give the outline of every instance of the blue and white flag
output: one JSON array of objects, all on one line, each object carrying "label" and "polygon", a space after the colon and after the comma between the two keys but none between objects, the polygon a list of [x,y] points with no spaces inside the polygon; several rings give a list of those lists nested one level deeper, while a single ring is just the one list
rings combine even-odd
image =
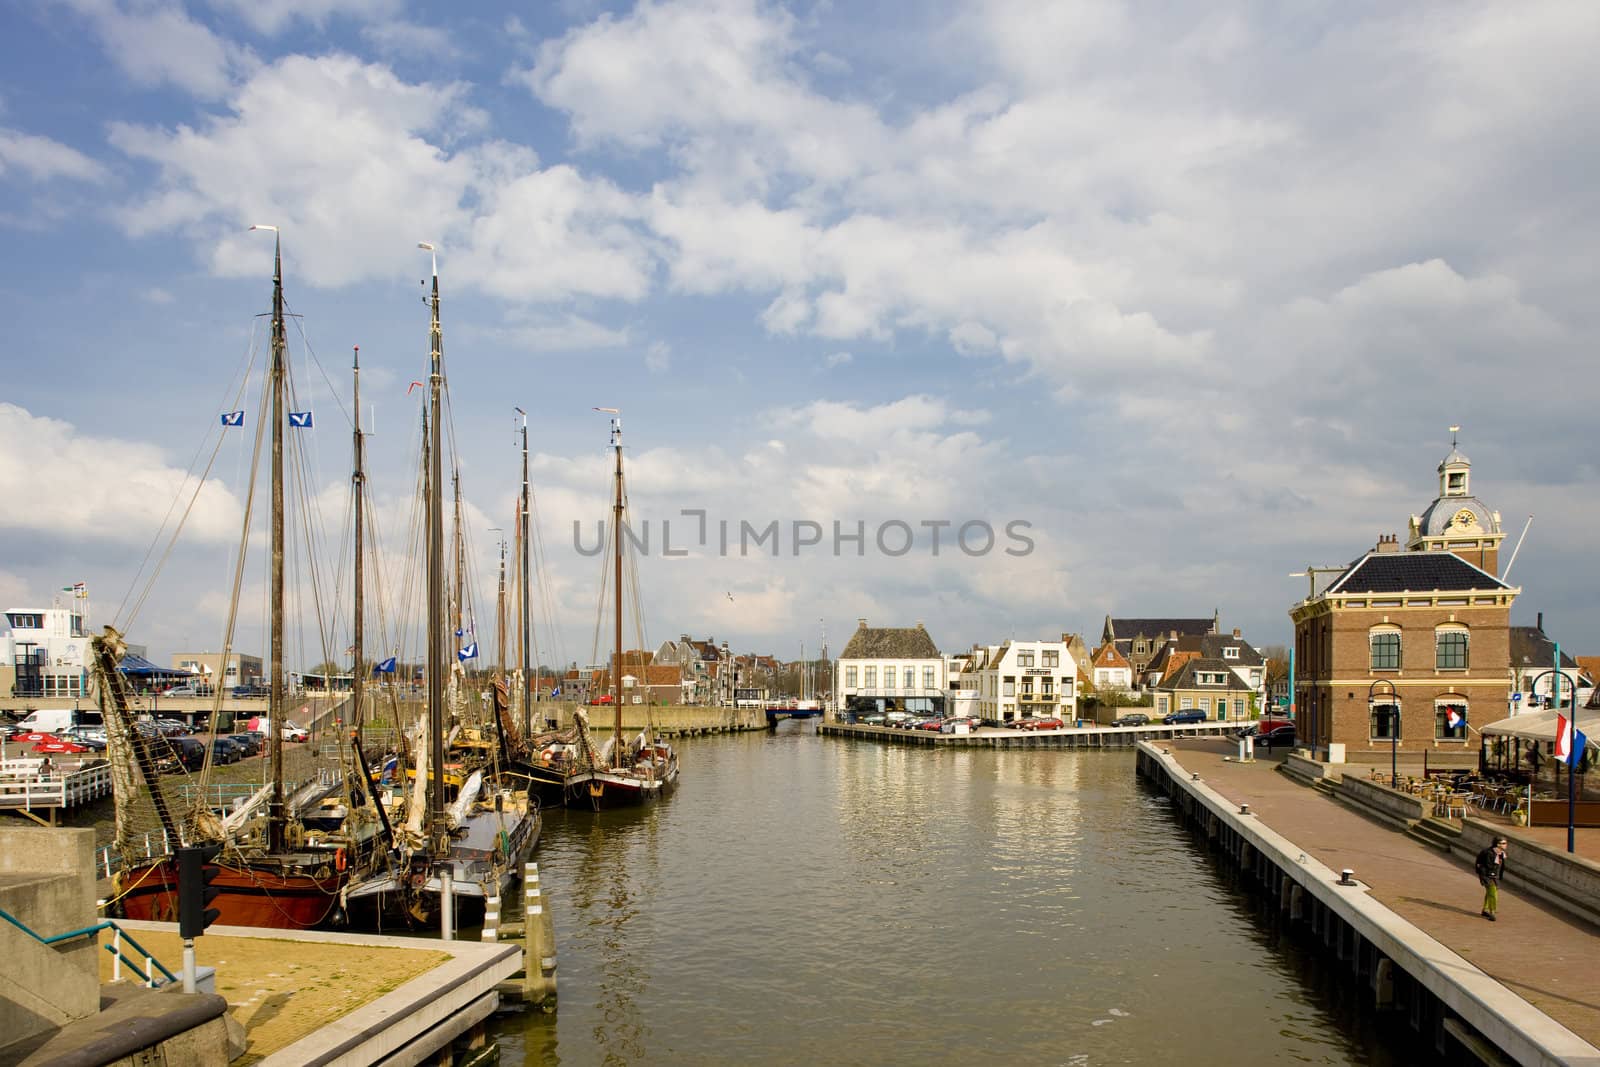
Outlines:
[{"label": "blue and white flag", "polygon": [[386,673],[395,673],[397,666],[396,657],[392,656],[374,665],[373,670],[373,674]]},{"label": "blue and white flag", "polygon": [[234,412],[221,413],[220,417],[221,425],[225,427],[244,427],[245,411],[242,409]]},{"label": "blue and white flag", "polygon": [[458,652],[458,659],[464,661],[478,657],[478,647],[476,642],[471,642],[461,648]]},{"label": "blue and white flag", "polygon": [[313,428],[313,416],[311,410],[300,412],[296,412],[292,411],[288,413],[289,425],[294,428]]},{"label": "blue and white flag", "polygon": [[1555,742],[1555,755],[1558,760],[1576,768],[1586,751],[1587,743],[1587,736],[1575,727],[1575,723],[1564,716],[1558,715]]},{"label": "blue and white flag", "polygon": [[458,638],[465,636],[465,631],[462,629],[456,629],[455,634]]},{"label": "blue and white flag", "polygon": [[553,698],[559,696],[561,693],[561,688],[558,686],[551,690],[550,696]]}]

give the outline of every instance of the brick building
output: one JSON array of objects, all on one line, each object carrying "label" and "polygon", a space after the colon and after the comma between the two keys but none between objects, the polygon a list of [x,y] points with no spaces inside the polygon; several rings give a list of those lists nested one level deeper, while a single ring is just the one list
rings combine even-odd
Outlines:
[{"label": "brick building", "polygon": [[1394,536],[1381,537],[1373,549],[1344,568],[1325,588],[1294,605],[1297,724],[1302,741],[1324,748],[1331,742],[1344,744],[1348,759],[1370,759],[1389,755],[1392,746],[1413,761],[1426,752],[1473,750],[1467,723],[1482,724],[1504,717],[1510,694],[1510,609],[1519,591],[1496,577],[1502,532],[1499,517],[1469,493],[1470,462],[1455,449],[1439,466],[1439,495],[1421,516],[1413,516],[1404,550]]}]

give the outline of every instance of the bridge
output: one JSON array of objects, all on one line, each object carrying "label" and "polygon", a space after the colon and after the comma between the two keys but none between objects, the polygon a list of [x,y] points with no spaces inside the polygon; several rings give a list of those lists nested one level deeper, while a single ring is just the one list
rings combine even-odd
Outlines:
[{"label": "bridge", "polygon": [[779,704],[769,702],[763,709],[768,728],[775,727],[777,723],[786,719],[798,719],[821,718],[824,713],[820,706],[812,708],[801,707],[796,704]]}]

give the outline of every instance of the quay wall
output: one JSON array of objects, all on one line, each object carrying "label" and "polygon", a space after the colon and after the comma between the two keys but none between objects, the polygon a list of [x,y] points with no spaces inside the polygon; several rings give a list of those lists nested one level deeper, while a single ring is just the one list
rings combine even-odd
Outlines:
[{"label": "quay wall", "polygon": [[[50,937],[91,926],[96,922],[93,878],[82,873],[93,869],[93,829],[53,830],[30,826],[0,826],[0,907],[41,937]],[[58,947],[44,944],[7,922],[0,922],[0,949],[7,963],[0,971],[0,1044],[10,1044],[96,1014],[100,1008],[99,945],[95,937],[79,937]]]},{"label": "quay wall", "polygon": [[1345,775],[1336,784],[1336,794],[1340,799],[1356,806],[1401,829],[1406,829],[1424,817],[1424,803],[1421,798],[1397,791],[1381,784]]},{"label": "quay wall", "polygon": [[1226,736],[1239,729],[1239,722],[1226,722],[1174,725],[1155,724],[1142,727],[1064,727],[1059,729],[1034,731],[1000,728],[981,728],[965,735],[871,725],[822,721],[817,728],[820,735],[874,741],[891,744],[930,747],[1030,748],[1100,748],[1129,749],[1140,743],[1177,737]]},{"label": "quay wall", "polygon": [[1454,952],[1367,895],[1367,887],[1356,878],[1344,885],[1336,872],[1205,784],[1198,774],[1186,770],[1173,755],[1149,744],[1139,745],[1138,773],[1173,800],[1175,813],[1216,850],[1227,856],[1292,923],[1299,924],[1366,989],[1379,1007],[1404,1011],[1410,1024],[1442,1053],[1458,1058],[1466,1054],[1488,1063],[1501,1056],[1521,1064],[1541,1066],[1596,1061],[1600,1051],[1514,994]]}]

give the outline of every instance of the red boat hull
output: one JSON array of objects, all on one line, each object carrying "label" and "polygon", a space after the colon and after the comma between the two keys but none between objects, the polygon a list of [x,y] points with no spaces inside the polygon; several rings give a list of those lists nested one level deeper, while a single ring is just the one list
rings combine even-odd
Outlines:
[{"label": "red boat hull", "polygon": [[[274,929],[303,929],[318,926],[331,917],[336,908],[344,872],[329,870],[325,875],[319,870],[309,874],[285,874],[278,870],[219,864],[219,874],[209,885],[220,890],[212,905],[221,913],[217,924]],[[117,886],[127,891],[119,903],[124,918],[176,923],[178,916],[177,864],[168,857],[139,863],[119,873]]]}]

